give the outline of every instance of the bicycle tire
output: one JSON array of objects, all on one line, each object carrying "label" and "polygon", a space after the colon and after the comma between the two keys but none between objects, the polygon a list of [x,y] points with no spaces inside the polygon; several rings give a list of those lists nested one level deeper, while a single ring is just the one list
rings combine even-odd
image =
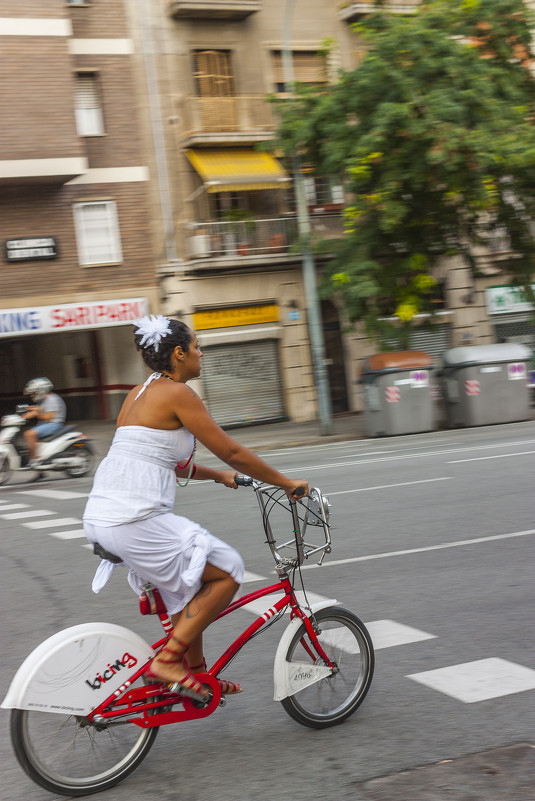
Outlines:
[{"label": "bicycle tire", "polygon": [[118,725],[100,728],[80,716],[13,709],[11,715],[11,738],[16,757],[23,770],[34,782],[50,792],[71,797],[85,796],[111,788],[120,782],[136,769],[147,755],[158,733],[158,727],[143,729],[134,724]]},{"label": "bicycle tire", "polygon": [[[319,641],[328,658],[337,665],[337,672],[296,693],[281,700],[281,704],[287,713],[300,724],[313,728],[324,728],[340,724],[353,714],[362,703],[370,687],[373,675],[375,660],[372,640],[363,622],[349,610],[337,607],[329,607],[316,613],[315,618],[320,628]],[[290,643],[286,656],[286,661],[302,664],[321,664],[311,645],[305,625],[301,623]]]}]

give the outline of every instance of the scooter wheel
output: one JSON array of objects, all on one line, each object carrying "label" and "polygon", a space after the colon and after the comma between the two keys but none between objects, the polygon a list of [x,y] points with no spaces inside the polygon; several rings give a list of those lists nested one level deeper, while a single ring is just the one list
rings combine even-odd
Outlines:
[{"label": "scooter wheel", "polygon": [[12,474],[12,469],[10,468],[8,459],[5,455],[0,458],[0,485],[5,484],[10,478]]},{"label": "scooter wheel", "polygon": [[94,459],[91,449],[85,444],[68,447],[61,455],[63,457],[76,458],[76,464],[71,467],[65,468],[67,475],[71,477],[81,477],[85,475],[91,470]]}]

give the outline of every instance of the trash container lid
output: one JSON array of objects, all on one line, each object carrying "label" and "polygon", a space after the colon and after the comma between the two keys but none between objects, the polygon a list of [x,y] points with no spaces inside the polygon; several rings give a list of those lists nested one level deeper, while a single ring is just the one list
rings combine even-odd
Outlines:
[{"label": "trash container lid", "polygon": [[531,353],[528,347],[519,343],[498,343],[495,344],[459,347],[450,349],[444,352],[443,357],[443,363],[445,367],[452,366],[458,366],[472,364],[484,364],[502,362],[525,361],[531,359]]},{"label": "trash container lid", "polygon": [[376,374],[406,370],[428,368],[433,366],[432,358],[429,354],[419,351],[398,351],[396,352],[386,352],[375,354],[366,358],[362,366],[361,372],[361,376],[369,376]]}]

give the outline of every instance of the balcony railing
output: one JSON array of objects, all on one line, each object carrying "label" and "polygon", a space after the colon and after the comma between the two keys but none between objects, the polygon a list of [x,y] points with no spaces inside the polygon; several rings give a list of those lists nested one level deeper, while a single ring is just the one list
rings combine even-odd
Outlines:
[{"label": "balcony railing", "polygon": [[[366,15],[378,9],[375,0],[365,0],[360,2],[346,3],[340,10],[339,15],[342,20],[349,22],[355,21]],[[392,13],[409,14],[415,11],[421,0],[387,0],[384,9]]]},{"label": "balcony railing", "polygon": [[278,123],[272,105],[266,101],[265,96],[239,96],[230,97],[188,97],[177,103],[182,121],[182,133],[193,145],[195,140],[204,142],[215,141],[235,142],[261,141],[272,135]]},{"label": "balcony railing", "polygon": [[[250,221],[193,223],[189,229],[189,259],[213,259],[232,257],[287,254],[292,246],[299,241],[298,226],[296,216],[270,219],[258,219]],[[317,215],[313,214],[311,218],[311,232],[312,240],[339,238],[343,236],[343,222],[340,214]]]}]

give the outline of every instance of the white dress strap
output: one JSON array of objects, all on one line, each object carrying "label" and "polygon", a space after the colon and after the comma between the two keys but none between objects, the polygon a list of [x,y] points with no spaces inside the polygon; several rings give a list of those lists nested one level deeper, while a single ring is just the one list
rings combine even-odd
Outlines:
[{"label": "white dress strap", "polygon": [[147,379],[144,383],[142,387],[136,396],[134,400],[137,400],[140,396],[145,390],[148,385],[154,380],[160,378],[162,374],[159,372],[153,372]]}]

